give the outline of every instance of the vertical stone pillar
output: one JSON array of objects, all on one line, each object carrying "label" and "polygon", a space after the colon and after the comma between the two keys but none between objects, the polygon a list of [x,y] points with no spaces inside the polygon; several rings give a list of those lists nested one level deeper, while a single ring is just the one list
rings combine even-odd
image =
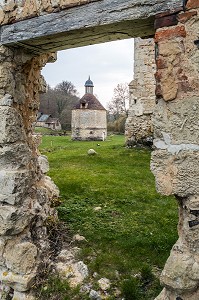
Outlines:
[{"label": "vertical stone pillar", "polygon": [[161,282],[165,287],[162,292],[156,299],[161,300],[199,300],[199,180],[199,64],[199,1],[189,0],[183,12],[181,7],[178,12],[172,14],[166,13],[157,17],[156,22],[156,28],[158,28],[155,35],[156,49],[156,62],[157,66],[156,81],[157,81],[156,92],[157,103],[154,116],[154,132],[155,138],[154,145],[156,149],[153,153],[152,157],[151,168],[156,178],[156,185],[159,192],[166,195],[175,195],[179,204],[179,222],[178,227],[179,239],[173,247],[170,256],[167,261],[161,276]]},{"label": "vertical stone pillar", "polygon": [[129,85],[130,99],[129,107],[128,116],[125,126],[125,131],[126,141],[127,145],[132,146],[137,144],[146,145],[152,145],[153,130],[151,118],[155,104],[155,79],[154,75],[156,70],[154,54],[155,50],[154,43],[153,39],[146,39],[136,38],[134,41],[134,78]]},{"label": "vertical stone pillar", "polygon": [[48,255],[49,245],[45,223],[49,216],[56,219],[56,215],[50,207],[50,199],[58,194],[57,189],[44,174],[47,171],[39,165],[37,146],[34,140],[33,129],[33,124],[35,120],[39,104],[38,98],[40,87],[40,71],[47,61],[50,55],[44,55],[37,57],[33,57],[29,54],[20,50],[11,50],[1,45],[0,50],[0,166],[0,279],[1,283],[0,288],[0,299],[13,299],[17,300],[33,299],[28,292],[32,285],[42,263],[48,263]]}]

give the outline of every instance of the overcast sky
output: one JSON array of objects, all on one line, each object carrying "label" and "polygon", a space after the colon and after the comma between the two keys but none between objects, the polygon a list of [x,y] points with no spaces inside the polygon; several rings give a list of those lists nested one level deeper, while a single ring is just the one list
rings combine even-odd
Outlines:
[{"label": "overcast sky", "polygon": [[117,41],[95,45],[71,49],[58,52],[58,58],[56,62],[47,64],[45,68],[42,71],[46,81],[49,85],[53,87],[64,80],[71,81],[75,86],[81,98],[84,94],[85,90],[84,85],[89,75],[94,84],[94,94],[96,94],[101,103],[107,108],[107,102],[109,102],[113,95],[113,91],[118,83],[129,83],[133,78],[133,66],[134,58],[133,39]]}]

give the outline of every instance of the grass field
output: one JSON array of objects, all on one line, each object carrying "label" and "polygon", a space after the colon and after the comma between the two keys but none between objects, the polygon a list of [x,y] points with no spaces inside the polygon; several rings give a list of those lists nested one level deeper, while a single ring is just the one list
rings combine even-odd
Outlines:
[{"label": "grass field", "polygon": [[[106,277],[112,281],[112,296],[108,299],[123,299],[127,300],[146,299],[154,299],[161,289],[158,281],[154,275],[159,273],[168,257],[170,249],[177,239],[177,207],[174,198],[162,196],[156,193],[155,188],[154,178],[150,170],[150,151],[145,149],[128,149],[124,147],[124,136],[111,136],[97,147],[97,142],[83,142],[71,141],[69,136],[44,136],[40,149],[43,154],[47,155],[50,163],[50,169],[49,174],[61,191],[62,204],[58,209],[60,218],[65,221],[73,234],[78,233],[84,236],[87,241],[82,243],[80,257],[88,265],[91,275],[96,272],[97,278]],[[91,148],[95,149],[98,155],[88,156],[87,151]],[[81,295],[80,298],[63,297],[58,299],[89,299],[86,295]],[[118,297],[114,292],[118,289],[122,292]]]}]

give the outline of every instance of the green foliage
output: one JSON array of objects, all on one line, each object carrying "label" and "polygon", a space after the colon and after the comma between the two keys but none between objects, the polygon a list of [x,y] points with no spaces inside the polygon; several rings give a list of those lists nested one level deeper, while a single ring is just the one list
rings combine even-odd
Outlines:
[{"label": "green foliage", "polygon": [[84,295],[80,296],[79,289],[79,287],[72,289],[71,289],[67,280],[62,280],[59,276],[55,275],[49,275],[43,283],[36,292],[36,298],[40,300],[47,300],[45,299],[54,300],[78,300],[89,299],[85,296],[84,298]]},{"label": "green foliage", "polygon": [[[63,130],[65,129],[61,130],[53,130],[49,128],[41,127],[35,127],[34,129],[35,133],[43,135],[56,136],[62,136],[71,135],[71,131]],[[51,146],[52,148],[52,145]]]},{"label": "green foliage", "polygon": [[151,268],[148,264],[146,264],[142,266],[141,272],[141,276],[142,280],[144,283],[148,283],[154,280],[154,275]]},{"label": "green foliage", "polygon": [[131,279],[124,280],[122,286],[122,294],[125,298],[125,300],[139,300],[143,299],[142,296],[140,284],[139,280],[136,278],[129,278]]},{"label": "green foliage", "polygon": [[[83,142],[71,141],[69,137],[63,136],[58,137],[44,136],[40,150],[49,157],[50,167],[49,177],[50,175],[61,190],[62,204],[58,209],[60,218],[67,223],[67,227],[74,233],[78,233],[85,236],[87,242],[82,242],[80,257],[88,266],[91,274],[95,272],[99,273],[99,278],[104,277],[111,279],[114,287],[118,287],[122,283],[123,298],[128,299],[142,299],[153,300],[161,288],[158,281],[154,276],[153,268],[159,270],[163,267],[171,249],[177,238],[177,209],[174,197],[160,196],[155,190],[154,178],[150,170],[150,151],[146,149],[128,149],[124,147],[124,136],[111,136],[98,146],[96,142]],[[94,156],[88,156],[87,152],[92,147],[98,154]],[[134,280],[134,274],[140,274],[140,278]],[[114,299],[121,299],[114,296]]]},{"label": "green foliage", "polygon": [[69,81],[62,81],[62,82],[58,84],[53,88],[48,85],[47,91],[45,94],[41,94],[40,97],[40,106],[39,111],[45,114],[49,114],[53,117],[59,118],[61,125],[63,130],[70,130],[71,128],[71,113],[72,109],[79,100],[77,96],[77,91],[74,85]]}]

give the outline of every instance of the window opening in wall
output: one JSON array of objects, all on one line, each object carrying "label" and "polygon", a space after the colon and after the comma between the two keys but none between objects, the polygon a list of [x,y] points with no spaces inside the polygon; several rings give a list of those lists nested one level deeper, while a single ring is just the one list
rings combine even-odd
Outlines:
[{"label": "window opening in wall", "polygon": [[[95,292],[102,296],[108,293],[115,299],[126,298],[129,289],[136,284],[137,293],[145,293],[144,296],[149,295],[158,296],[153,285],[158,285],[154,278],[152,267],[163,266],[173,243],[172,238],[176,233],[176,229],[172,226],[166,229],[167,238],[165,240],[165,233],[159,225],[159,216],[163,216],[165,212],[175,205],[173,199],[167,200],[164,213],[156,202],[163,201],[164,197],[157,194],[154,189],[154,179],[149,169],[150,150],[140,150],[124,147],[125,141],[124,132],[120,132],[125,124],[126,116],[121,118],[119,113],[111,113],[108,120],[111,125],[107,137],[104,128],[100,129],[100,140],[95,141],[96,132],[91,125],[87,128],[80,126],[80,117],[75,115],[75,130],[76,140],[71,142],[71,109],[81,107],[88,114],[81,117],[84,123],[90,118],[90,109],[86,102],[79,102],[81,97],[85,94],[85,82],[90,79],[94,85],[87,91],[89,95],[94,95],[109,111],[114,112],[113,102],[116,106],[117,101],[111,102],[113,95],[116,101],[121,92],[126,92],[126,87],[117,84],[126,82],[130,83],[133,78],[133,42],[131,39],[130,44],[128,61],[129,73],[125,74],[123,68],[127,57],[126,53],[127,41],[118,44],[114,51],[108,49],[108,44],[102,44],[95,48],[94,54],[90,55],[90,50],[93,46],[82,48],[82,55],[79,49],[71,49],[58,53],[58,59],[56,63],[50,64],[42,71],[47,83],[48,93],[41,97],[41,108],[46,109],[49,114],[53,115],[51,109],[55,110],[66,135],[62,135],[62,129],[57,136],[43,136],[42,152],[50,157],[50,173],[61,192],[62,204],[58,209],[61,220],[67,223],[73,236],[73,243],[82,249],[80,253],[84,270],[87,270],[86,263],[91,276],[85,271],[86,275],[84,279],[89,288],[86,293],[90,294],[95,286],[106,283],[107,292],[101,288]],[[142,289],[146,276],[149,276],[150,284],[146,289]],[[113,59],[113,53],[117,52],[119,56],[112,63],[108,55],[109,51]],[[59,67],[63,64],[63,71],[52,71],[55,65]],[[155,220],[151,225],[151,215],[156,207]],[[87,129],[88,139],[82,142],[81,138]],[[100,121],[94,112],[91,117],[100,125]],[[83,66],[74,67],[73,62],[83,62]],[[58,81],[53,74],[62,73],[62,77]],[[141,274],[139,279],[134,282],[134,274]],[[174,209],[171,217],[173,221],[176,217]],[[50,149],[50,142],[53,138],[53,149]],[[70,97],[64,97],[69,90]],[[134,105],[139,102],[134,98]],[[168,247],[167,240],[172,240]],[[130,290],[131,295],[133,298],[133,290]],[[74,58],[72,51],[77,54]],[[58,98],[55,94],[59,90]],[[143,219],[143,212],[147,216]],[[118,69],[115,67],[119,61]],[[115,94],[112,93],[117,86]],[[159,244],[162,239],[164,244]],[[101,66],[103,71],[99,72]],[[168,252],[164,250],[167,246]],[[67,107],[70,102],[70,109]],[[121,58],[126,58],[123,62]],[[109,91],[111,85],[111,94]]]}]

